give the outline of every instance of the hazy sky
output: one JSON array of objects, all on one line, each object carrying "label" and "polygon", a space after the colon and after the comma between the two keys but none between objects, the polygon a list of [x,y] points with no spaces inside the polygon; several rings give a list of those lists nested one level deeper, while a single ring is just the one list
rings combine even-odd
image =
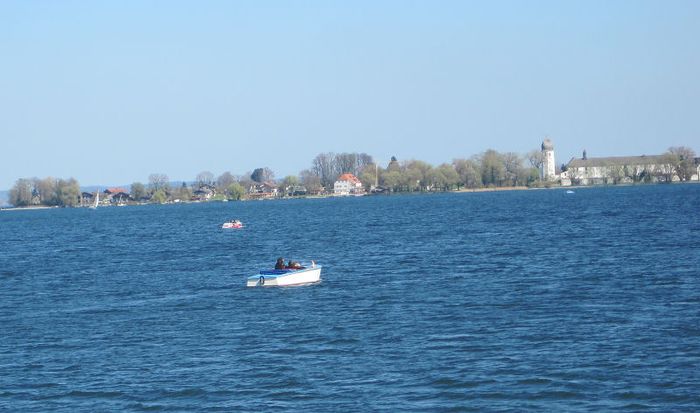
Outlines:
[{"label": "hazy sky", "polygon": [[546,134],[553,140],[559,165],[587,148],[589,156],[659,154],[674,144],[700,148],[700,1],[316,1],[4,1],[0,2],[0,189],[10,188],[18,177],[75,177],[83,185],[146,182],[150,173],[165,173],[173,180],[192,180],[200,171],[243,173],[258,167],[269,166],[278,177],[300,172],[321,152],[366,152],[385,164],[393,154],[401,160],[414,158],[437,164],[492,149],[524,153],[539,146]]}]

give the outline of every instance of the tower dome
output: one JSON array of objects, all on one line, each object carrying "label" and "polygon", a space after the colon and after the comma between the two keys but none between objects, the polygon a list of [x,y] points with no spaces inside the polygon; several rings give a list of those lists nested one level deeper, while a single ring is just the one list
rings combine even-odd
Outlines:
[{"label": "tower dome", "polygon": [[541,148],[543,151],[548,150],[554,150],[553,145],[550,139],[544,139],[542,143]]}]

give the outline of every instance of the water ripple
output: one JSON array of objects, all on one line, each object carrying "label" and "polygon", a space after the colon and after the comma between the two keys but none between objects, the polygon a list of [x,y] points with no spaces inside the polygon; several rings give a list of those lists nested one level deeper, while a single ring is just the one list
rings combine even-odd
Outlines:
[{"label": "water ripple", "polygon": [[[94,211],[62,209],[0,213],[0,411],[44,412],[141,411],[387,411],[448,412],[599,411],[700,412],[700,322],[699,231],[700,185],[579,189],[574,199],[557,190],[385,197],[106,208]],[[279,257],[314,259],[324,266],[323,282],[315,286],[279,289],[246,289],[244,278]],[[221,231],[219,224],[234,215],[248,224],[243,231]]]}]

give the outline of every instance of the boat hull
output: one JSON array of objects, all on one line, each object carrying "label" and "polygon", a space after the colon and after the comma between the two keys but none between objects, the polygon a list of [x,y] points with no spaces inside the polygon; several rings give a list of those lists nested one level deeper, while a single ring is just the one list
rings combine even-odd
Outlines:
[{"label": "boat hull", "polygon": [[243,228],[243,224],[239,223],[227,223],[229,222],[225,223],[222,226],[223,229],[238,229]]},{"label": "boat hull", "polygon": [[317,266],[298,270],[280,270],[262,271],[257,275],[248,277],[247,282],[247,287],[262,287],[285,286],[292,286],[316,283],[320,282],[321,266]]}]

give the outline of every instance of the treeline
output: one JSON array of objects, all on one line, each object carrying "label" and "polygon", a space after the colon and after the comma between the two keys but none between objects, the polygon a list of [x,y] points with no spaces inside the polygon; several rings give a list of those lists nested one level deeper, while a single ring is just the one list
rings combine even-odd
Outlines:
[{"label": "treeline", "polygon": [[377,187],[394,192],[433,191],[444,191],[465,188],[498,187],[532,185],[539,181],[539,167],[542,161],[541,151],[534,150],[524,157],[512,152],[500,153],[491,149],[468,159],[461,158],[436,166],[420,160],[411,160],[399,161],[394,156],[386,166],[376,164],[372,157],[364,153],[323,153],[316,156],[312,162],[312,166],[300,173],[300,182],[311,191],[332,191],[333,184],[339,176],[345,173],[351,173],[359,178],[366,190]]},{"label": "treeline", "polygon": [[66,180],[49,177],[43,179],[35,178],[17,180],[15,184],[9,191],[9,203],[17,207],[23,207],[35,205],[71,207],[78,205],[80,201],[80,187],[77,180],[70,178]]},{"label": "treeline", "polygon": [[468,159],[461,158],[436,166],[420,160],[411,160],[399,161],[394,156],[386,166],[376,164],[372,157],[364,153],[323,153],[316,156],[312,162],[311,168],[304,170],[300,173],[299,180],[302,185],[312,192],[321,191],[332,191],[333,184],[339,176],[345,173],[351,173],[359,178],[366,190],[377,187],[393,192],[444,191],[465,188],[497,187],[533,185],[539,181],[539,167],[542,162],[541,151],[534,150],[524,157],[512,152],[500,153],[491,149]]},{"label": "treeline", "polygon": [[[161,173],[149,174],[148,183],[135,182],[131,184],[130,196],[133,201],[163,203],[176,200],[189,200],[201,193],[217,194],[216,199],[240,200],[244,198],[246,193],[246,181],[250,181],[234,175],[230,172],[226,172],[215,178],[212,172],[204,171],[197,175],[192,183],[183,182],[179,185],[171,185],[167,175]],[[274,178],[269,168],[262,168],[249,174],[259,179]]]},{"label": "treeline", "polygon": [[[445,163],[435,167],[423,161],[417,160],[398,161],[395,157],[385,166],[376,164],[372,157],[365,153],[320,153],[312,160],[310,168],[301,171],[298,176],[291,175],[276,180],[274,172],[269,167],[261,167],[239,176],[227,171],[218,176],[208,171],[201,172],[189,183],[172,184],[167,174],[155,173],[149,175],[147,183],[135,182],[130,185],[129,201],[141,203],[161,203],[199,199],[239,200],[255,196],[256,191],[268,191],[276,188],[275,196],[281,197],[308,194],[315,195],[333,192],[333,185],[340,175],[350,173],[359,178],[367,191],[379,187],[391,192],[444,191],[453,189],[528,185],[537,182],[539,151],[524,157],[511,152],[502,154],[494,150],[488,150],[483,153],[468,159],[456,159],[451,163]],[[33,178],[29,179],[19,179],[10,191],[9,203],[18,207],[37,205],[54,206],[75,206],[81,203],[80,187],[76,179]],[[526,166],[527,158],[531,164]]]},{"label": "treeline", "polygon": [[418,160],[411,160],[400,162],[393,158],[386,168],[376,168],[378,172],[378,178],[372,168],[365,168],[360,178],[366,187],[373,180],[383,187],[395,192],[430,191],[444,191],[465,188],[506,187],[532,185],[538,181],[539,174],[537,162],[527,164],[527,158],[511,152],[501,153],[491,149],[467,159],[461,158],[455,159],[450,163],[444,163],[435,167],[425,162]]},{"label": "treeline", "polygon": [[[540,181],[539,170],[543,162],[542,151],[535,149],[523,156],[512,152],[503,153],[491,149],[469,158],[461,158],[435,166],[420,160],[409,160],[399,161],[394,156],[386,166],[378,165],[372,157],[365,153],[321,153],[312,160],[310,168],[301,171],[298,176],[291,175],[277,180],[271,168],[261,167],[241,175],[225,172],[218,176],[208,171],[200,172],[191,183],[171,184],[167,175],[160,173],[150,174],[147,183],[133,182],[130,188],[129,201],[159,203],[194,200],[237,200],[274,193],[277,197],[324,194],[333,193],[333,185],[340,175],[350,173],[358,177],[366,191],[394,192],[445,191],[466,188],[531,186],[545,186],[553,183]],[[18,207],[36,205],[59,206],[75,206],[80,204],[81,194],[78,182],[74,179],[34,178],[30,179],[19,179],[10,191],[9,202]],[[670,148],[667,154],[673,172],[682,180],[687,180],[693,173],[695,153],[688,147]],[[625,177],[629,176],[633,182],[641,182],[644,176],[641,172],[627,168],[610,168],[611,182],[618,183]],[[576,177],[572,175],[572,181],[576,184]]]}]

